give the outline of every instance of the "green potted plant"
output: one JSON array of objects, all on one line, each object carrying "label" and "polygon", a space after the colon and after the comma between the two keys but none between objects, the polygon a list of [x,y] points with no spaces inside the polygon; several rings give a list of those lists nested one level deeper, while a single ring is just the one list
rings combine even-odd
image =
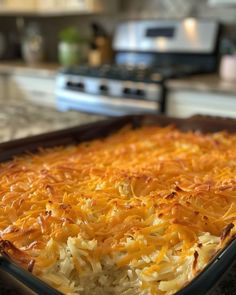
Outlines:
[{"label": "green potted plant", "polygon": [[59,39],[60,41],[58,46],[59,62],[64,66],[70,66],[74,65],[79,64],[79,63],[81,59],[81,46],[83,42],[84,41],[75,27],[67,27],[59,33]]}]

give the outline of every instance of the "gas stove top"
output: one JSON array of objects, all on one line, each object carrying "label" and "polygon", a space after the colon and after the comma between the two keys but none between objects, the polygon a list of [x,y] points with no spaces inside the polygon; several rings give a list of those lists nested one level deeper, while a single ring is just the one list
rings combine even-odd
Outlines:
[{"label": "gas stove top", "polygon": [[63,70],[57,77],[57,87],[58,107],[62,110],[68,110],[68,108],[76,108],[79,110],[94,112],[109,115],[119,115],[132,113],[149,112],[156,113],[157,106],[162,98],[161,94],[164,74],[150,68],[118,66],[105,65],[101,67],[93,68],[86,66],[77,67]]},{"label": "gas stove top", "polygon": [[217,45],[218,25],[215,21],[192,20],[192,22],[182,21],[133,21],[121,23],[118,27],[115,34],[113,45],[115,53],[115,60],[113,65],[105,65],[98,67],[90,67],[85,65],[62,70],[57,77],[57,93],[58,109],[63,110],[74,109],[108,115],[120,115],[142,113],[165,113],[166,92],[165,81],[171,78],[177,78],[202,73],[215,71],[217,59],[216,49]]},{"label": "gas stove top", "polygon": [[150,67],[139,65],[140,66],[118,65],[107,65],[109,64],[96,67],[91,67],[87,65],[63,69],[61,73],[65,75],[79,76],[117,80],[126,81],[130,81],[148,83],[160,83],[169,78],[173,78],[180,77],[188,75],[201,73],[205,70],[202,67],[190,65],[168,65],[168,64],[160,66],[154,67]]}]

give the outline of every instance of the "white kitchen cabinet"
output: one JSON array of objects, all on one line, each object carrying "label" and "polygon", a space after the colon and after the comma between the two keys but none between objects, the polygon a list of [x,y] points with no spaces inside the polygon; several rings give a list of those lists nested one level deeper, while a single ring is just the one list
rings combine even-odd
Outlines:
[{"label": "white kitchen cabinet", "polygon": [[192,115],[199,114],[203,114],[220,116],[236,118],[236,95],[230,94],[219,93],[199,91],[189,90],[170,90],[167,99],[167,113],[169,116],[180,117],[188,117]]},{"label": "white kitchen cabinet", "polygon": [[9,92],[8,94],[10,99],[25,99],[37,104],[54,107],[56,106],[55,89],[55,78],[51,77],[43,78],[45,77],[34,76],[34,77],[26,75],[20,74],[13,74],[9,76],[9,82],[8,86]]},{"label": "white kitchen cabinet", "polygon": [[[118,7],[118,0],[63,0],[51,0],[47,3],[51,2],[51,7],[44,8],[45,6],[45,2],[47,1],[42,0],[38,0],[38,8],[39,14],[46,15],[54,15],[77,14],[90,14],[104,12],[113,12],[117,11]],[[40,3],[41,1],[41,5],[40,7]],[[42,7],[42,3],[44,3],[43,5]]]},{"label": "white kitchen cabinet", "polygon": [[3,14],[25,14],[23,13],[29,14],[45,16],[51,15],[51,16],[55,15],[78,14],[90,14],[94,13],[103,12],[115,11],[117,8],[117,0],[111,0],[113,1],[107,0],[23,0],[25,1],[19,0],[0,0],[0,13]]},{"label": "white kitchen cabinet", "polygon": [[7,88],[8,82],[8,76],[4,74],[0,74],[0,100],[2,100],[6,98],[7,97],[7,93],[8,87]]},{"label": "white kitchen cabinet", "polygon": [[63,14],[74,13],[72,14],[81,13],[95,13],[105,11],[109,11],[113,9],[114,9],[116,1],[104,0],[51,0],[47,1],[43,0],[38,0],[38,12],[48,14]]},{"label": "white kitchen cabinet", "polygon": [[3,13],[24,13],[34,12],[37,8],[37,0],[23,0],[25,1],[19,0],[0,0],[0,12]]},{"label": "white kitchen cabinet", "polygon": [[236,0],[208,0],[208,4],[211,6],[236,6]]}]

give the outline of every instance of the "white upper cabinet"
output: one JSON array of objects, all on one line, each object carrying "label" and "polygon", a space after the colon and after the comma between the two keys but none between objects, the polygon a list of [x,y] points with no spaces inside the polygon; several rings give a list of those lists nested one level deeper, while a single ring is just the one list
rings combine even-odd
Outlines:
[{"label": "white upper cabinet", "polygon": [[117,10],[117,0],[56,0],[23,0],[25,1],[19,0],[0,0],[0,13],[5,14],[35,14],[44,16],[51,15],[81,14],[89,14],[103,12],[109,12]]},{"label": "white upper cabinet", "polygon": [[37,0],[23,0],[25,1],[17,0],[0,0],[0,12],[3,13],[27,13],[36,11],[37,7]]},{"label": "white upper cabinet", "polygon": [[236,0],[208,0],[208,4],[211,6],[236,6]]},{"label": "white upper cabinet", "polygon": [[83,13],[95,13],[113,11],[116,9],[117,0],[60,0],[47,0],[49,1],[41,0],[37,0],[38,4],[38,12],[44,14],[58,15]]}]

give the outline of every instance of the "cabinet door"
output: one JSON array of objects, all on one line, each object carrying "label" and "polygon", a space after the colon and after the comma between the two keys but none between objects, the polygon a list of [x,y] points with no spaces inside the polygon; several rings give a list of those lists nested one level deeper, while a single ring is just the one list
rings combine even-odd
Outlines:
[{"label": "cabinet door", "polygon": [[182,117],[188,117],[192,115],[199,114],[214,115],[218,116],[231,117],[236,118],[236,95],[234,95],[219,93],[196,91],[178,90],[170,90],[167,99],[167,113],[169,116]]},{"label": "cabinet door", "polygon": [[118,1],[116,0],[46,0],[48,1],[42,0],[37,0],[38,13],[42,14],[57,15],[57,14],[62,15],[67,14],[94,13],[108,11],[113,11],[117,10],[118,5]]},{"label": "cabinet door", "polygon": [[69,14],[92,13],[114,11],[117,9],[117,0],[56,0],[0,0],[0,13],[4,14],[11,13],[15,14],[22,13],[45,15],[64,15]]},{"label": "cabinet door", "polygon": [[13,12],[31,12],[36,11],[37,5],[37,0],[24,0],[26,1],[18,0],[0,0],[0,11]]},{"label": "cabinet door", "polygon": [[99,0],[47,0],[49,1],[42,0],[38,0],[37,3],[38,11],[42,13],[44,12],[47,13],[54,12],[55,14],[58,12],[63,12],[65,13],[70,11],[79,12],[84,12],[89,11],[93,12],[97,6],[95,3],[99,3],[101,1]]},{"label": "cabinet door", "polygon": [[37,104],[45,105],[54,107],[56,105],[55,90],[55,79],[53,78],[32,77],[18,74],[15,74],[10,77],[11,83],[11,88],[10,97],[13,99],[25,99]]},{"label": "cabinet door", "polygon": [[116,11],[118,6],[118,1],[116,0],[66,0],[65,2],[65,6],[67,10],[71,11],[75,10],[83,12],[101,12]]},{"label": "cabinet door", "polygon": [[8,99],[6,98],[7,96],[7,76],[2,74],[0,76],[0,100]]},{"label": "cabinet door", "polygon": [[37,9],[38,11],[43,13],[44,12],[46,13],[54,10],[55,12],[64,8],[65,2],[64,0],[46,0],[48,1],[42,0],[37,0]]}]

